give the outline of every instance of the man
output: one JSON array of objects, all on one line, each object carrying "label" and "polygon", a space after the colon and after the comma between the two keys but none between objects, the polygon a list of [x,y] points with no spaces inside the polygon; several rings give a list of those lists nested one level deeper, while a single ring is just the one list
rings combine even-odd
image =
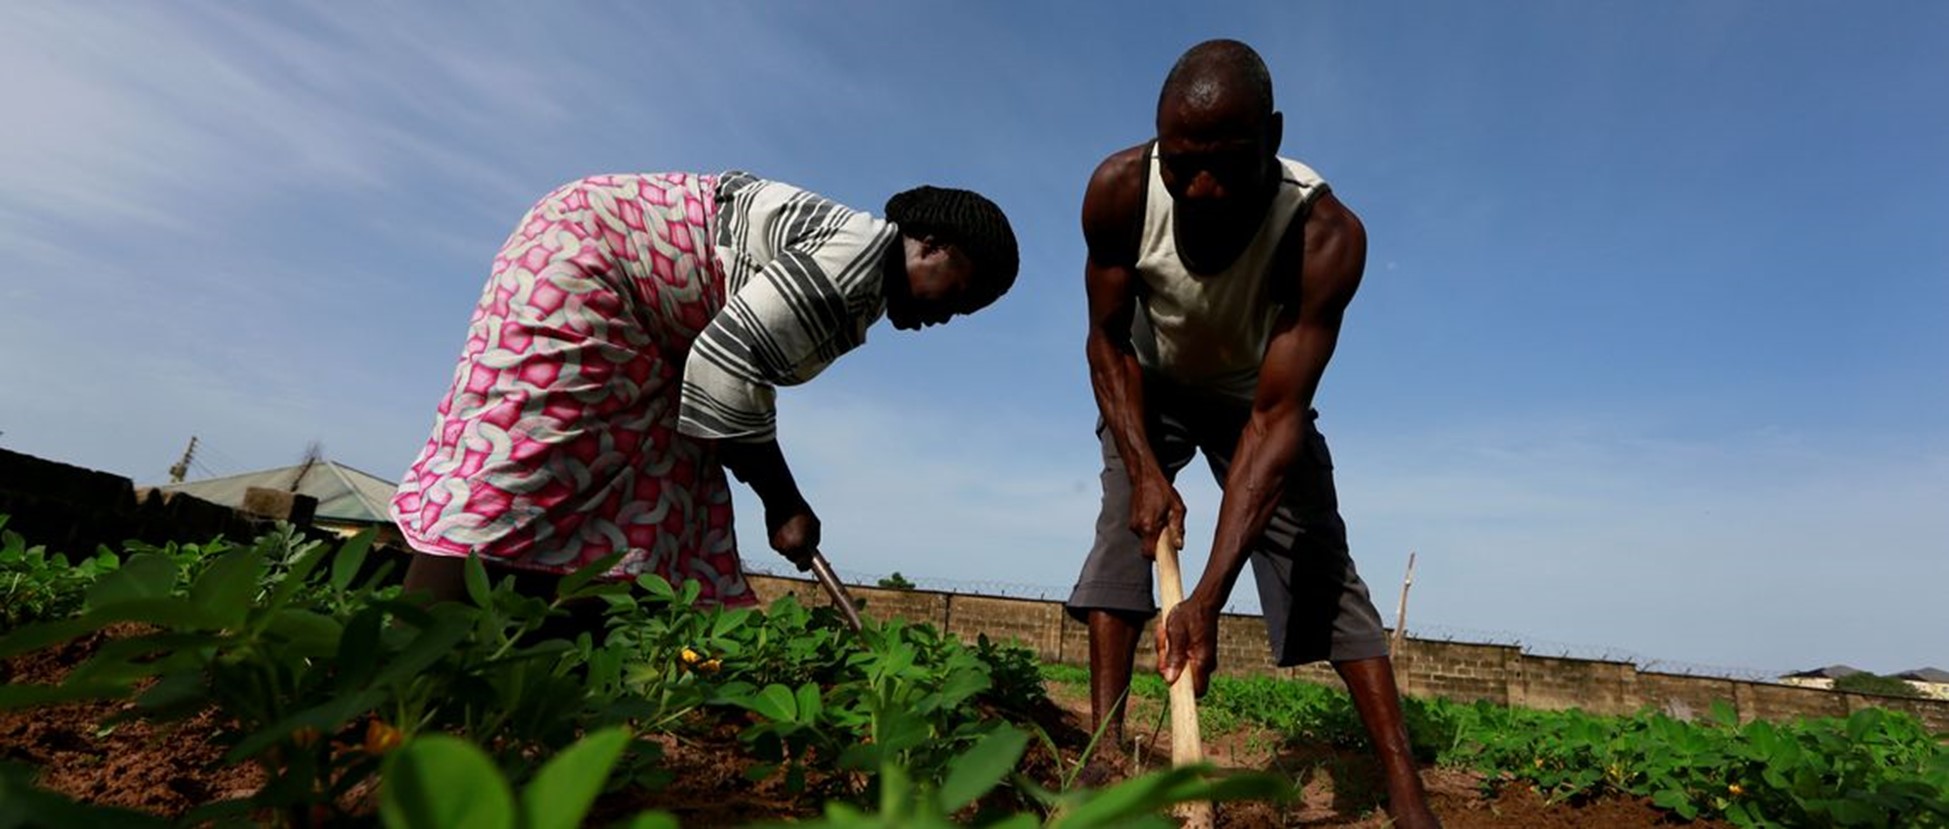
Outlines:
[{"label": "man", "polygon": [[1342,317],[1362,278],[1366,243],[1362,223],[1309,167],[1277,156],[1283,131],[1265,64],[1249,46],[1217,39],[1189,49],[1170,71],[1159,97],[1156,140],[1112,154],[1096,170],[1086,190],[1081,218],[1087,243],[1088,360],[1099,409],[1103,498],[1094,545],[1066,609],[1089,626],[1093,717],[1120,743],[1123,699],[1143,621],[1154,615],[1151,560],[1161,533],[1181,541],[1185,508],[1171,481],[1195,451],[1202,451],[1224,491],[1207,569],[1161,628],[1159,665],[1167,682],[1189,669],[1201,696],[1215,667],[1218,618],[1246,561],[1252,561],[1274,657],[1281,667],[1328,659],[1345,681],[1381,760],[1395,826],[1437,826],[1410,753],[1380,617],[1349,556],[1324,439],[1314,426],[1313,397],[1335,346]]}]

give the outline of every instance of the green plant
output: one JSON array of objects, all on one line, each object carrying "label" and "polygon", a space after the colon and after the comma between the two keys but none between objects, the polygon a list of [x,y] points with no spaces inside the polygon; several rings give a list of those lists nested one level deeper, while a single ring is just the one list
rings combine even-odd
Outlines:
[{"label": "green plant", "polygon": [[895,570],[891,575],[879,579],[876,585],[880,588],[902,590],[911,590],[915,588],[914,583],[907,579]]},{"label": "green plant", "polygon": [[103,575],[116,569],[120,563],[120,557],[108,549],[72,565],[64,554],[48,554],[42,545],[28,546],[20,535],[4,528],[10,517],[0,513],[0,631],[9,630],[26,623],[70,615],[80,608],[85,591]]},{"label": "green plant", "polygon": [[[1619,794],[1645,797],[1685,819],[1720,818],[1738,826],[1949,827],[1949,749],[1913,716],[1876,708],[1858,710],[1845,719],[1807,719],[1787,724],[1741,723],[1723,702],[1703,721],[1687,722],[1649,711],[1628,717],[1595,716],[1581,711],[1533,711],[1490,704],[1408,699],[1402,703],[1413,748],[1420,759],[1482,770],[1489,788],[1515,782],[1533,785],[1553,801]],[[1273,729],[1287,739],[1361,748],[1367,739],[1347,696],[1337,689],[1267,677],[1216,677],[1200,707],[1201,719],[1221,714]],[[1162,681],[1148,674],[1133,678],[1132,696],[1163,698]],[[1051,681],[1084,683],[1087,675],[1071,666],[1044,666],[1043,672]]]},{"label": "green plant", "polygon": [[1912,684],[1899,678],[1864,672],[1837,678],[1832,686],[1837,690],[1860,693],[1911,698],[1922,698],[1927,696]]},{"label": "green plant", "polygon": [[109,826],[145,829],[168,827],[170,823],[160,818],[128,809],[76,802],[69,798],[33,786],[33,769],[14,763],[0,763],[0,827],[7,829],[64,829],[68,827]]},{"label": "green plant", "polygon": [[1478,704],[1464,714],[1461,739],[1446,759],[1490,772],[1490,781],[1528,781],[1555,799],[1615,792],[1648,797],[1687,820],[1704,816],[1721,817],[1738,826],[1949,827],[1949,752],[1911,716],[1871,708],[1857,711],[1845,719],[1809,719],[1783,725],[1764,722],[1739,724],[1731,708],[1721,702],[1706,721],[1691,723],[1649,712],[1630,717],[1598,717],[1576,712],[1531,712]]},{"label": "green plant", "polygon": [[[491,757],[471,742],[444,734],[430,735],[411,741],[385,760],[379,810],[385,825],[394,829],[573,829],[582,823],[631,738],[628,730],[613,726],[590,734],[550,758],[518,794]],[[637,829],[677,826],[674,819],[662,814],[645,814],[629,825]]]},{"label": "green plant", "polygon": [[508,767],[520,774],[527,764],[525,748],[566,744],[595,701],[577,670],[580,653],[561,640],[519,645],[524,635],[538,628],[555,604],[516,594],[510,581],[491,589],[477,560],[469,563],[467,580],[472,602],[423,607],[378,587],[392,569],[384,565],[355,585],[373,537],[364,533],[334,550],[286,531],[266,534],[250,547],[225,550],[212,557],[173,555],[153,549],[136,553],[88,590],[83,611],[75,617],[23,627],[0,640],[0,657],[31,650],[121,623],[138,622],[146,632],[105,643],[58,686],[11,685],[0,689],[0,709],[83,699],[127,698],[138,684],[149,684],[123,716],[171,722],[212,708],[237,727],[230,735],[226,763],[257,762],[268,783],[249,799],[210,805],[195,812],[199,818],[219,818],[268,809],[300,824],[317,808],[335,812],[346,793],[374,772],[387,749],[424,731],[447,729],[493,737]]}]

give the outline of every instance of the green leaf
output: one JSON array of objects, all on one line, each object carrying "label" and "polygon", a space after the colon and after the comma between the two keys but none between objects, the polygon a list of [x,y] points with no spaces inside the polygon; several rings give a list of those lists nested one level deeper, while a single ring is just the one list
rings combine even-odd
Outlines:
[{"label": "green leaf", "polygon": [[812,683],[807,683],[799,688],[796,695],[797,701],[798,719],[809,723],[817,720],[822,708],[822,701],[819,687]]},{"label": "green leaf", "polygon": [[86,593],[86,606],[92,610],[135,599],[167,596],[175,587],[178,569],[175,563],[166,556],[153,553],[141,553],[132,556],[119,568],[103,576]]},{"label": "green leaf", "polygon": [[481,608],[491,607],[491,587],[484,562],[479,555],[470,555],[465,560],[463,567],[465,588],[472,603]]},{"label": "green leaf", "polygon": [[339,650],[343,631],[339,623],[332,617],[295,607],[278,610],[269,621],[266,631],[282,639],[291,654],[306,657],[323,657],[332,655]]},{"label": "green leaf", "polygon": [[190,590],[189,601],[208,615],[214,627],[233,628],[240,626],[248,615],[263,568],[263,558],[250,550],[225,554],[214,561],[197,577]]},{"label": "green leaf", "polygon": [[31,652],[59,643],[66,642],[92,632],[107,624],[87,617],[78,617],[67,619],[35,623],[17,628],[0,639],[0,658]]},{"label": "green leaf", "polygon": [[189,599],[170,596],[154,597],[129,597],[89,612],[85,617],[100,626],[121,622],[141,622],[178,630],[194,630],[221,627],[221,622],[213,614]]},{"label": "green leaf", "polygon": [[666,812],[657,811],[641,813],[626,824],[625,829],[680,829],[680,825],[676,817]]},{"label": "green leaf", "polygon": [[333,732],[354,717],[373,710],[387,698],[378,690],[367,690],[362,692],[342,695],[288,716],[247,736],[225,754],[224,762],[233,764],[255,755],[274,744],[289,737],[297,729],[309,726],[327,733]]},{"label": "green leaf", "polygon": [[366,607],[353,616],[346,625],[340,639],[337,657],[338,669],[337,679],[341,690],[362,687],[370,681],[377,669],[383,621],[383,610],[375,607]]},{"label": "green leaf", "polygon": [[577,569],[560,580],[557,589],[557,598],[575,597],[581,588],[606,573],[623,559],[624,554],[619,552],[610,554]]},{"label": "green leaf", "polygon": [[526,818],[525,829],[576,829],[606,782],[615,763],[630,739],[628,731],[621,727],[613,727],[592,733],[549,760],[523,792],[521,807]]},{"label": "green leaf", "polygon": [[209,697],[201,670],[186,670],[165,675],[135,700],[137,706],[147,711],[181,711],[205,703]]},{"label": "green leaf", "polygon": [[674,601],[676,597],[676,593],[669,581],[659,574],[651,573],[645,573],[638,576],[636,583],[641,587],[653,598],[667,602]]},{"label": "green leaf", "polygon": [[329,583],[335,591],[344,591],[350,586],[363,564],[374,542],[377,533],[376,529],[367,529],[345,541],[334,555]]},{"label": "green leaf", "polygon": [[1005,726],[989,734],[974,746],[951,762],[949,773],[940,790],[943,808],[951,813],[973,802],[1000,782],[1016,765],[1026,748],[1029,736],[1025,731]]},{"label": "green leaf", "polygon": [[386,758],[379,808],[385,825],[391,829],[514,829],[516,808],[509,786],[489,757],[473,744],[441,733],[415,739]]},{"label": "green leaf", "polygon": [[1137,815],[1158,811],[1177,802],[1177,796],[1172,790],[1195,784],[1197,775],[1209,769],[1208,765],[1180,767],[1148,774],[1122,782],[1092,795],[1057,824],[1061,826],[1118,826]]},{"label": "green leaf", "polygon": [[906,710],[885,711],[877,718],[874,729],[876,741],[885,751],[892,752],[904,751],[924,744],[932,736],[930,724],[924,719]]},{"label": "green leaf", "polygon": [[280,608],[286,605],[306,583],[311,573],[317,568],[329,551],[323,544],[317,544],[309,547],[289,559],[289,568],[285,576],[276,586],[269,597],[263,603],[263,608],[268,609]]},{"label": "green leaf", "polygon": [[25,709],[83,700],[111,699],[123,696],[129,691],[127,683],[101,682],[97,683],[52,685],[26,684],[10,684],[0,685],[0,711]]},{"label": "green leaf", "polygon": [[78,803],[62,795],[36,788],[32,784],[33,770],[20,764],[0,763],[0,827],[74,827],[107,826],[132,829],[147,829],[172,826],[170,822],[154,816],[132,810]]},{"label": "green leaf", "polygon": [[471,633],[471,620],[478,611],[456,607],[450,604],[438,607],[429,622],[430,626],[422,629],[417,637],[399,654],[391,660],[373,681],[373,685],[382,685],[396,680],[414,676],[454,651],[454,647]]},{"label": "green leaf", "polygon": [[972,669],[962,669],[954,672],[948,676],[947,681],[940,692],[943,706],[957,706],[971,698],[990,689],[993,683],[989,675],[983,671]]},{"label": "green leaf", "polygon": [[715,639],[724,637],[733,631],[741,627],[749,620],[750,610],[741,608],[720,612],[713,621],[710,637]]},{"label": "green leaf", "polygon": [[796,698],[791,690],[781,684],[769,684],[757,694],[746,699],[742,704],[761,715],[778,722],[795,722],[798,718],[798,707]]}]

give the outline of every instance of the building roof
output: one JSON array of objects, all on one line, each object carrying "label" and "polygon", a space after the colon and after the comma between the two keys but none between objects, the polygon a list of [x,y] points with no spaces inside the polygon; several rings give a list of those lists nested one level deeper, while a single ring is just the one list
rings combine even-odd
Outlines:
[{"label": "building roof", "polygon": [[1902,672],[1892,675],[1898,678],[1913,681],[1940,684],[1949,684],[1949,671],[1932,667],[1923,667]]},{"label": "building roof", "polygon": [[318,503],[314,518],[333,521],[375,524],[390,523],[389,503],[397,488],[397,482],[389,481],[334,461],[322,459],[309,465],[301,464],[216,478],[157,486],[159,490],[185,493],[196,498],[232,507],[242,507],[247,489],[257,487],[291,491],[296,482],[296,492],[316,498]]},{"label": "building roof", "polygon": [[1841,663],[1820,668],[1786,674],[1783,678],[1816,678],[1837,679],[1865,672],[1861,670]]}]

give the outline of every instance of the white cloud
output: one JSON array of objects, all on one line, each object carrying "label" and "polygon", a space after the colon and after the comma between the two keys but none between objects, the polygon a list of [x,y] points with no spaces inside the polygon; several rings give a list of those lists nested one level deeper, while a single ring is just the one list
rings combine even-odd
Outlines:
[{"label": "white cloud", "polygon": [[[1940,437],[1915,454],[1810,445],[1803,437],[1773,432],[1695,443],[1539,418],[1527,427],[1465,428],[1420,435],[1379,435],[1327,426],[1335,450],[1341,496],[1358,564],[1390,624],[1407,553],[1419,551],[1409,626],[1448,631],[1496,631],[1536,643],[1567,643],[1580,654],[1633,653],[1670,662],[1779,668],[1840,661],[1890,671],[1945,659],[1925,632],[1949,628],[1949,610],[1933,596],[1949,578],[1949,518],[1938,508],[1949,489],[1949,453]],[[829,558],[854,573],[1042,586],[1061,599],[1088,549],[1098,501],[1096,450],[1086,437],[1028,423],[995,424],[915,405],[808,387],[787,392],[780,424],[785,448],[825,524]],[[1189,583],[1201,572],[1220,497],[1200,459],[1180,476],[1192,537],[1183,562]],[[738,488],[739,533],[746,555],[769,565],[756,500]],[[1258,603],[1246,578],[1231,605],[1249,613]]]}]

